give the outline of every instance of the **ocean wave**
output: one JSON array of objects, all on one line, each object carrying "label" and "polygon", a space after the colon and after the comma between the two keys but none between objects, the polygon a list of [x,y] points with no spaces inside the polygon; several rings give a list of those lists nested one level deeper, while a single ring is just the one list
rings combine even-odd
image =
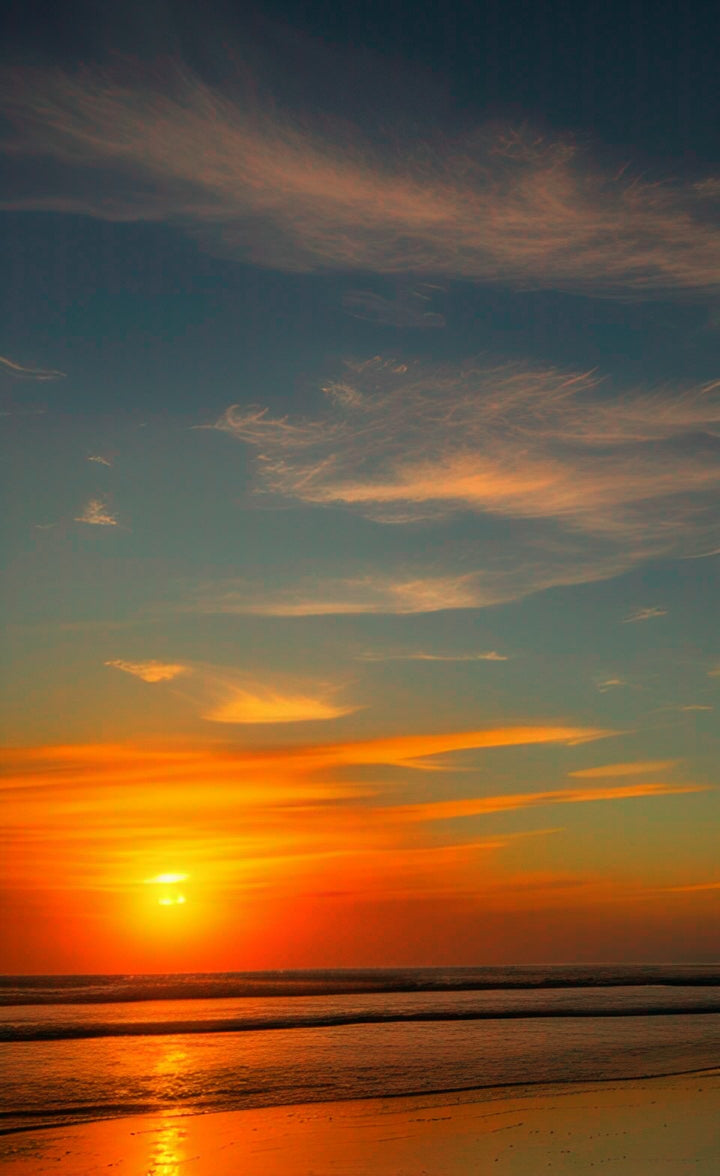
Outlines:
[{"label": "ocean wave", "polygon": [[523,1020],[541,1018],[589,1018],[667,1016],[696,1014],[707,1015],[720,1013],[720,1000],[682,1004],[660,1002],[628,1007],[602,1004],[553,1006],[526,1008],[486,1007],[474,1009],[440,1008],[404,1010],[400,1009],[306,1014],[295,1016],[265,1016],[147,1021],[25,1022],[0,1024],[0,1042],[19,1042],[71,1040],[111,1037],[179,1035],[322,1028],[342,1026],[411,1022],[445,1022],[491,1020]]},{"label": "ocean wave", "polygon": [[261,972],[134,975],[0,976],[0,1006],[19,1005],[128,1003],[162,1000],[219,999],[250,997],[289,997],[330,996],[374,993],[469,992],[588,988],[640,987],[649,985],[706,987],[720,985],[720,967],[713,965],[588,965],[584,966],[370,969],[267,971]]}]

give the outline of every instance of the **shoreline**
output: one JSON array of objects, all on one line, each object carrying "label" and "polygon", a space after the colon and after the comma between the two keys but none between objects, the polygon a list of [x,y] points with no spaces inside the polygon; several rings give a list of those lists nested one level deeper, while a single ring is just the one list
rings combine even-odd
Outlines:
[{"label": "shoreline", "polygon": [[102,1168],[127,1176],[284,1176],[376,1176],[464,1176],[492,1164],[494,1176],[528,1176],[552,1166],[555,1175],[589,1173],[601,1164],[618,1176],[655,1176],[658,1164],[674,1175],[692,1171],[697,1176],[714,1176],[720,1168],[720,1066],[665,1076],[567,1084],[526,1084],[337,1102],[303,1103],[201,1113],[157,1112],[50,1127],[19,1129],[0,1138],[0,1163],[9,1176],[92,1176]]},{"label": "shoreline", "polygon": [[652,1082],[666,1080],[720,1075],[720,1066],[711,1066],[652,1074],[622,1075],[607,1079],[590,1080],[580,1078],[559,1083],[543,1080],[519,1082],[496,1082],[483,1085],[454,1086],[432,1090],[390,1092],[380,1096],[359,1097],[352,1099],[318,1099],[303,1103],[252,1103],[243,1107],[209,1110],[185,1108],[165,1109],[150,1106],[133,1108],[123,1112],[83,1116],[83,1112],[79,1110],[77,1118],[68,1117],[67,1121],[33,1123],[26,1126],[20,1123],[5,1127],[0,1126],[0,1159],[4,1138],[13,1135],[53,1130],[67,1130],[99,1123],[108,1123],[130,1119],[174,1116],[179,1119],[210,1115],[287,1109],[289,1107],[302,1106],[323,1108],[348,1103],[388,1103],[405,1099],[445,1098],[475,1096],[473,1101],[482,1102],[511,1096],[513,1092],[523,1092],[523,1096],[552,1089],[562,1090],[569,1094],[581,1088]]}]

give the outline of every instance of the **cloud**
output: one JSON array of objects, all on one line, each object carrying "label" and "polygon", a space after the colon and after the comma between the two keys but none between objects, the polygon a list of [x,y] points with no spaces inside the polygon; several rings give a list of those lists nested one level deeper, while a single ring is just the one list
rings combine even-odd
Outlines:
[{"label": "cloud", "polygon": [[664,608],[656,606],[644,607],[639,608],[624,618],[624,623],[640,622],[661,617],[667,615],[668,610]]},{"label": "cloud", "polygon": [[389,299],[371,291],[363,290],[350,290],[343,297],[343,306],[348,313],[354,317],[368,321],[376,325],[400,328],[444,328],[446,319],[441,313],[432,311],[428,307],[433,292],[439,288],[425,284],[411,289],[401,289],[395,299]]},{"label": "cloud", "polygon": [[720,676],[720,666],[718,666],[708,671],[708,676]]},{"label": "cloud", "polygon": [[202,717],[213,722],[234,724],[269,724],[302,722],[334,719],[355,712],[359,707],[334,704],[326,697],[303,694],[281,693],[271,688],[258,685],[246,688],[228,683],[224,700],[204,713]]},{"label": "cloud", "polygon": [[494,651],[460,654],[433,654],[422,652],[391,653],[369,651],[358,655],[356,660],[371,662],[383,662],[392,660],[409,661],[452,662],[473,662],[482,661],[501,662],[509,660],[508,656],[500,654]]},{"label": "cloud", "polygon": [[[501,849],[516,835],[504,833],[473,841],[472,846],[440,849],[436,835],[425,831],[415,812],[410,820],[383,804],[385,793],[397,794],[398,780],[390,787],[385,780],[389,771],[406,775],[423,768],[427,757],[494,748],[565,743],[608,735],[608,731],[529,725],[459,732],[399,735],[378,739],[268,746],[231,745],[226,741],[209,745],[122,743],[4,748],[0,768],[4,833],[0,838],[8,852],[0,855],[4,877],[24,879],[32,888],[122,889],[172,869],[192,874],[199,883],[238,881],[247,895],[251,886],[277,886],[285,876],[293,894],[301,893],[305,882],[300,869],[332,875],[334,888],[353,871],[346,863],[361,857],[361,869],[379,877],[407,865],[409,890],[428,887],[419,875],[436,860],[435,884],[452,888],[447,871],[456,863],[471,864],[478,852]],[[358,781],[357,767],[374,768]],[[38,879],[37,858],[43,861],[42,880]],[[392,855],[370,858],[391,849]]]},{"label": "cloud", "polygon": [[[106,219],[167,220],[203,236],[211,248],[281,269],[363,271],[503,282],[520,289],[557,289],[638,298],[673,292],[715,293],[720,279],[720,235],[716,213],[720,184],[713,178],[698,182],[648,182],[632,176],[627,168],[602,171],[570,139],[556,141],[510,130],[485,129],[456,141],[370,141],[354,127],[326,118],[316,130],[295,111],[286,117],[271,103],[219,92],[179,66],[147,76],[85,70],[72,74],[23,67],[3,73],[4,107],[17,132],[5,148],[15,164],[15,189],[3,199],[3,207],[81,212]],[[39,157],[54,162],[41,183],[25,161]]]},{"label": "cloud", "polygon": [[352,507],[382,522],[440,517],[459,510],[520,520],[550,520],[567,532],[659,546],[677,540],[695,516],[708,512],[707,498],[720,488],[717,441],[720,436],[720,381],[683,392],[611,394],[595,373],[574,373],[519,364],[410,365],[377,359],[349,366],[343,381],[323,388],[329,407],[313,419],[272,418],[263,408],[231,406],[215,427],[256,449],[262,459],[257,469],[263,489],[312,503]]},{"label": "cloud", "polygon": [[0,356],[0,373],[5,374],[15,379],[42,382],[50,381],[66,377],[64,372],[42,369],[24,366],[5,357]]},{"label": "cloud", "polygon": [[712,881],[708,882],[682,885],[663,888],[663,893],[686,893],[707,891],[711,891],[720,889],[720,881]]},{"label": "cloud", "polygon": [[408,571],[394,574],[372,573],[351,578],[317,577],[298,581],[291,587],[279,589],[274,584],[237,580],[201,585],[192,594],[182,610],[212,615],[250,615],[272,617],[302,617],[332,615],[409,615],[461,609],[478,609],[514,600],[546,588],[583,583],[609,578],[627,570],[627,564],[613,556],[563,558],[563,553],[557,549],[551,557],[542,558],[540,551],[523,561],[522,551],[513,554],[517,562],[495,568],[489,566],[480,572],[464,572],[451,575],[431,575]]},{"label": "cloud", "polygon": [[89,455],[87,459],[88,461],[93,463],[100,464],[107,467],[111,467],[113,464],[111,460],[101,455]]},{"label": "cloud", "polygon": [[75,521],[83,524],[102,526],[118,526],[117,517],[109,511],[105,501],[101,498],[94,498],[89,500],[80,516],[76,516]]},{"label": "cloud", "polygon": [[614,677],[599,681],[597,684],[597,689],[602,693],[604,693],[611,689],[619,687],[624,687],[628,684],[625,680],[618,677]]},{"label": "cloud", "polygon": [[[113,784],[118,782],[148,784],[166,780],[175,788],[198,780],[229,779],[237,784],[240,777],[250,786],[259,773],[286,782],[330,769],[336,771],[343,768],[370,765],[419,770],[428,757],[493,748],[559,744],[574,745],[615,734],[607,729],[544,725],[520,725],[455,732],[405,734],[365,740],[255,747],[169,745],[91,744],[4,748],[0,777],[0,788],[11,789],[59,787],[63,780]],[[353,785],[362,795],[365,786]]]},{"label": "cloud", "polygon": [[131,662],[119,659],[105,661],[106,666],[118,669],[139,678],[148,683],[154,683],[172,680],[188,671],[188,667],[178,663],[165,663],[154,660],[148,660],[140,662]]},{"label": "cloud", "polygon": [[134,662],[117,659],[106,661],[105,665],[128,673],[150,683],[173,681],[181,675],[188,680],[184,693],[197,707],[202,718],[213,722],[231,724],[277,724],[334,719],[359,710],[357,706],[340,705],[333,700],[337,687],[305,680],[301,682],[260,680],[248,674],[204,663],[165,663],[153,660]]},{"label": "cloud", "polygon": [[[621,574],[653,559],[691,556],[716,535],[720,468],[720,382],[685,390],[614,392],[594,373],[575,373],[517,363],[495,364],[485,361],[455,365],[408,364],[378,359],[348,365],[340,380],[326,384],[317,412],[306,418],[273,417],[262,408],[232,406],[214,426],[257,451],[257,490],[311,505],[356,511],[379,524],[433,522],[461,512],[482,520],[505,520],[506,530],[483,548],[482,571],[454,570],[446,557],[443,576],[418,567],[297,586],[279,594],[262,586],[255,603],[249,586],[238,587],[237,608],[273,615],[307,615],[325,612],[413,612],[478,607],[515,599],[547,587],[593,582]],[[664,611],[656,607],[638,610],[633,619],[650,619]]]},{"label": "cloud", "polygon": [[603,787],[591,787],[485,797],[424,803],[415,805],[398,806],[388,810],[388,815],[398,816],[405,820],[429,821],[453,819],[555,804],[578,803],[694,793],[708,791],[710,786],[689,784],[675,785],[650,783]]},{"label": "cloud", "polygon": [[397,578],[386,575],[366,575],[355,578],[341,579],[330,578],[297,583],[292,589],[274,590],[267,585],[233,581],[223,585],[210,585],[199,590],[189,605],[190,610],[210,614],[228,614],[293,617],[345,614],[396,614],[401,615],[476,607],[495,602],[491,595],[483,595],[482,587],[474,575]]},{"label": "cloud", "polygon": [[578,778],[592,778],[615,777],[654,773],[672,769],[678,764],[679,760],[658,760],[608,764],[569,772],[568,776]]}]

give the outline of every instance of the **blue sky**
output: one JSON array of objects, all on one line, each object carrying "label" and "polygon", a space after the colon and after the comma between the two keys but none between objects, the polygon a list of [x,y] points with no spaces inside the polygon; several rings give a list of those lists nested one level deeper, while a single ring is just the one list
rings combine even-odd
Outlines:
[{"label": "blue sky", "polygon": [[[145,874],[182,870],[231,927],[237,904],[253,889],[284,904],[293,892],[307,922],[295,959],[284,961],[281,935],[248,934],[248,943],[229,959],[216,934],[171,941],[167,966],[258,966],[271,962],[474,962],[473,902],[503,910],[510,921],[507,958],[710,958],[717,887],[718,166],[710,116],[716,91],[712,24],[678,6],[445,6],[420,18],[405,5],[277,6],[243,20],[230,7],[56,12],[37,4],[7,17],[1,389],[7,475],[3,547],[6,668],[2,693],[14,850],[7,868],[8,910],[34,910],[8,967],[109,966],[117,961],[87,930],[107,901],[114,919]],[[38,894],[74,913],[74,955],[57,942],[43,960],[46,926]],[[148,785],[178,820],[163,822],[137,795],[137,762],[165,763]],[[338,913],[322,903],[345,902],[350,929],[334,958],[322,939]],[[560,911],[544,939],[530,946],[527,911]],[[204,765],[179,793],[169,750]],[[457,948],[438,947],[432,929],[445,902]],[[304,781],[300,824],[288,825],[285,791]],[[40,882],[29,867],[40,841],[57,865]],[[121,947],[141,967],[149,948],[138,932]],[[329,853],[347,886],[328,895]],[[382,930],[376,942],[363,931],[368,903]],[[476,813],[407,807],[474,802]],[[417,926],[430,910],[422,959]],[[203,771],[219,783],[210,801]]]}]

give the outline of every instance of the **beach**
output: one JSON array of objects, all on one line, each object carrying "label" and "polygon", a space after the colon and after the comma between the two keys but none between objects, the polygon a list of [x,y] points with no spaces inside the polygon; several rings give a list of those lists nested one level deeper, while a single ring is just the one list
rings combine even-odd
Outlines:
[{"label": "beach", "polygon": [[525,1176],[548,1171],[565,1176],[605,1172],[614,1176],[715,1175],[720,1168],[720,1069],[669,1077],[615,1082],[510,1087],[504,1092],[472,1091],[459,1094],[292,1105],[193,1115],[166,1112],[6,1135],[0,1142],[0,1164],[8,1176],[91,1176],[106,1171],[125,1176],[380,1176],[457,1176],[492,1172],[494,1176]]}]

